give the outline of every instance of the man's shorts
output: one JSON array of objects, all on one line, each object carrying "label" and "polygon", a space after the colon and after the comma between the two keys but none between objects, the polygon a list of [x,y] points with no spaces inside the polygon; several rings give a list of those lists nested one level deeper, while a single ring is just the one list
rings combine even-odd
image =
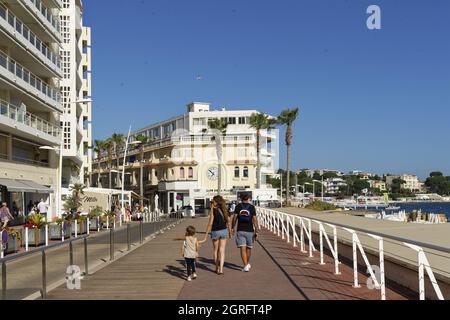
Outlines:
[{"label": "man's shorts", "polygon": [[254,234],[255,233],[251,232],[238,231],[236,235],[236,241],[237,247],[241,248],[242,247],[246,247],[250,249],[254,248],[253,247],[254,241]]}]

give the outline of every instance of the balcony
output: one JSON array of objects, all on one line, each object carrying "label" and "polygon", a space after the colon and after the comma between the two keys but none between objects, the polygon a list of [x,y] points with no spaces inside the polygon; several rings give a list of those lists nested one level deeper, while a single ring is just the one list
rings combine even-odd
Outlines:
[{"label": "balcony", "polygon": [[[23,16],[29,22],[33,21],[34,25],[36,20],[41,26],[40,30],[42,33],[47,35],[46,37],[56,42],[62,42],[61,28],[58,16],[52,14],[50,9],[47,8],[41,0],[6,0],[7,3],[11,3],[15,5],[15,9],[18,15]],[[55,6],[59,7],[58,5]]]},{"label": "balcony", "polygon": [[[5,101],[0,100],[0,123],[8,125],[8,121],[12,130],[17,129],[28,133],[29,137],[36,136],[36,130],[38,138],[57,144],[59,143],[61,129],[60,127],[21,109]],[[18,124],[24,126],[23,128],[19,128]]]},{"label": "balcony", "polygon": [[48,105],[62,113],[63,111],[62,106],[60,102],[61,98],[59,91],[51,87],[38,77],[1,51],[0,52],[0,63],[1,77],[12,86],[16,86],[20,88],[24,91],[33,95],[40,101]]},{"label": "balcony", "polygon": [[12,39],[18,41],[23,46],[25,50],[29,50],[33,55],[58,77],[62,77],[62,72],[59,54],[55,53],[49,49],[47,45],[32,32],[29,27],[18,18],[9,10],[4,6],[0,4],[0,25]]}]

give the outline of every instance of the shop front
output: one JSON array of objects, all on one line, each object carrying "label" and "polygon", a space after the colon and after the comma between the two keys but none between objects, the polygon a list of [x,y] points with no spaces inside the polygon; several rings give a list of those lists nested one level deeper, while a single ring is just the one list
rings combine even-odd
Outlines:
[{"label": "shop front", "polygon": [[47,216],[51,218],[52,208],[52,196],[53,190],[46,186],[41,185],[32,181],[26,180],[5,179],[1,178],[0,181],[0,202],[6,202],[14,218],[14,221],[10,222],[10,226],[20,225],[24,224],[33,206],[40,202],[42,200],[47,204],[48,208]]}]

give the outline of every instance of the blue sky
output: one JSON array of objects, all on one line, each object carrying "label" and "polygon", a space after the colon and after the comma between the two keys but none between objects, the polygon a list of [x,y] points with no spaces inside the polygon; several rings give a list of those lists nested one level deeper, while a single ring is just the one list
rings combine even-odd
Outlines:
[{"label": "blue sky", "polygon": [[[103,139],[115,132],[126,132],[130,124],[136,129],[184,112],[189,101],[209,101],[215,107],[224,106],[231,109],[256,109],[276,115],[285,107],[300,106],[300,117],[296,124],[292,158],[294,169],[305,167],[367,170],[379,173],[415,173],[424,178],[432,170],[440,170],[450,175],[449,125],[450,111],[450,49],[448,16],[450,1],[446,0],[369,0],[226,0],[109,0],[105,8],[105,0],[84,0],[85,24],[93,28],[93,61],[94,137]],[[382,12],[382,30],[371,31],[366,28],[366,8],[372,4],[380,5]],[[285,164],[284,146],[280,163]],[[200,81],[195,80],[198,75],[204,78]]]}]

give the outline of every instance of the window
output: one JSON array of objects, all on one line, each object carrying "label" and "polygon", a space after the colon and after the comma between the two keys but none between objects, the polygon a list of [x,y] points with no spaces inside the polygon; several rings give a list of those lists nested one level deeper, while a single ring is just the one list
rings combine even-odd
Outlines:
[{"label": "window", "polygon": [[180,169],[180,178],[183,179],[185,178],[185,169],[186,168],[182,167]]},{"label": "window", "polygon": [[234,172],[234,176],[235,178],[239,178],[240,176],[240,169],[239,167],[235,167]]},{"label": "window", "polygon": [[244,117],[239,117],[239,123],[240,125],[245,124],[246,124],[246,118]]},{"label": "window", "polygon": [[246,178],[250,177],[249,176],[249,169],[248,167],[244,167],[243,173],[243,177]]},{"label": "window", "polygon": [[191,179],[193,178],[193,169],[191,166],[188,171],[188,178]]},{"label": "window", "polygon": [[231,125],[235,125],[236,123],[236,118],[234,117],[229,117],[228,120],[228,124]]},{"label": "window", "polygon": [[0,5],[0,16],[4,19],[6,19],[6,8],[2,5]]}]

